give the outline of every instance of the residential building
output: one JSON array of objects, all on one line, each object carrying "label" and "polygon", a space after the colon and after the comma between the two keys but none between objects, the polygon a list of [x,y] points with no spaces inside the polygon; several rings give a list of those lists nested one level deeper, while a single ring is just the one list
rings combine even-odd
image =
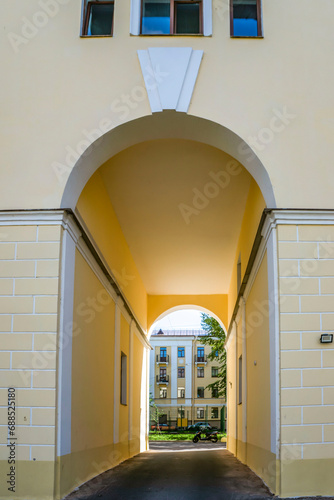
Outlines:
[{"label": "residential building", "polygon": [[[225,406],[225,399],[218,396],[217,390],[206,387],[218,380],[219,361],[211,361],[208,357],[212,348],[201,343],[201,337],[206,335],[205,331],[200,329],[196,330],[174,330],[162,329],[153,332],[150,338],[152,349],[150,356],[150,392],[154,398],[154,402],[162,413],[159,423],[169,423],[173,425],[185,427],[192,424],[205,421],[217,428],[221,428],[221,412]],[[225,422],[225,412],[222,417]]]}]

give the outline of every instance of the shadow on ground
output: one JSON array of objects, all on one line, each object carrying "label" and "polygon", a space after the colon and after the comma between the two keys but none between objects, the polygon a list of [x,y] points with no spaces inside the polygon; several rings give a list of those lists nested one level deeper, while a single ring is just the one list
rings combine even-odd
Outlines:
[{"label": "shadow on ground", "polygon": [[261,479],[226,450],[224,444],[220,443],[165,442],[150,443],[150,450],[126,461],[85,484],[66,498],[66,500],[202,500],[252,500],[275,499]]}]

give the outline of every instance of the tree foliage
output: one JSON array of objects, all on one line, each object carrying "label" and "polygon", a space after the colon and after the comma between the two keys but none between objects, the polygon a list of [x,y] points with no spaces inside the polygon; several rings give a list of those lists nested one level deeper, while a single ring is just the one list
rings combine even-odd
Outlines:
[{"label": "tree foliage", "polygon": [[153,397],[152,393],[151,392],[149,398],[150,416],[150,420],[154,422],[158,431],[160,430],[159,424],[160,422],[160,417],[165,414],[164,413],[156,404]]},{"label": "tree foliage", "polygon": [[201,325],[207,334],[206,336],[201,337],[201,343],[210,346],[212,349],[208,355],[208,359],[217,363],[218,367],[218,376],[217,381],[208,385],[207,388],[212,389],[218,389],[218,396],[226,398],[226,351],[224,347],[226,336],[225,332],[216,319],[206,314],[202,313]]}]

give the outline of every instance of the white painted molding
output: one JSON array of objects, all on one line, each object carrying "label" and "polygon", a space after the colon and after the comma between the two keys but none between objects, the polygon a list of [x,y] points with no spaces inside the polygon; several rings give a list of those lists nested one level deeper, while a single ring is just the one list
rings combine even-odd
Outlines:
[{"label": "white painted molding", "polygon": [[276,455],[276,459],[280,460],[280,410],[281,406],[280,401],[280,333],[278,296],[279,286],[278,260],[277,239],[277,231],[275,227],[271,232],[267,245],[268,259],[268,278],[269,300],[269,335],[270,357],[270,396],[271,418],[271,452]]},{"label": "white painted molding", "polygon": [[203,0],[203,32],[204,36],[212,36],[212,0]]},{"label": "white painted molding", "polygon": [[71,453],[71,423],[72,379],[72,346],[73,324],[74,289],[75,271],[75,254],[76,244],[73,238],[73,232],[67,227],[62,236],[61,257],[60,263],[61,267],[60,274],[60,300],[59,323],[58,346],[59,345],[57,375],[58,380],[57,403],[57,456],[63,456]]},{"label": "white painted molding", "polygon": [[34,224],[39,225],[60,225],[63,223],[65,211],[63,210],[37,210],[35,211],[8,211],[0,212],[0,225],[30,225]]},{"label": "white painted molding", "polygon": [[203,51],[199,50],[194,51],[191,47],[161,47],[137,51],[150,104],[152,113],[159,112],[166,110],[175,110],[181,112],[187,112],[189,107],[203,55]]},{"label": "white painted molding", "polygon": [[334,210],[317,210],[319,209],[311,210],[285,210],[275,209],[269,213],[263,229],[263,235],[265,232],[271,229],[267,227],[271,225],[275,227],[279,224],[302,225],[308,224],[313,225],[330,225],[334,224]]},{"label": "white painted molding", "polygon": [[131,0],[130,23],[130,34],[133,35],[138,35],[140,34],[140,30],[141,8],[141,0]]}]

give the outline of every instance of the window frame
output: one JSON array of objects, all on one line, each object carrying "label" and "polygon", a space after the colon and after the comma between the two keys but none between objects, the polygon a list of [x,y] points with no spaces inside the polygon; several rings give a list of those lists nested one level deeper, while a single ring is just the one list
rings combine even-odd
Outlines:
[{"label": "window frame", "polygon": [[204,408],[200,407],[196,409],[198,410],[196,412],[197,418],[197,420],[201,420],[205,418],[205,414],[204,416],[205,411]]},{"label": "window frame", "polygon": [[219,398],[218,389],[218,387],[212,387],[211,390],[211,397],[212,399],[216,399]]},{"label": "window frame", "polygon": [[[177,378],[185,378],[185,368],[181,366],[182,367],[178,367],[178,376]],[[179,375],[182,371],[183,375],[184,376],[181,376]]]},{"label": "window frame", "polygon": [[[115,4],[115,0],[83,0],[83,7],[82,22],[81,37],[92,38],[113,37],[114,31],[114,16]],[[111,33],[104,35],[87,35],[90,14],[92,5],[101,5],[103,4],[112,4],[114,8],[113,12],[113,16],[111,29]]]},{"label": "window frame", "polygon": [[120,404],[124,406],[127,406],[127,395],[128,391],[127,384],[128,377],[127,368],[127,355],[123,352],[121,352],[120,372]]},{"label": "window frame", "polygon": [[[204,378],[205,376],[204,371],[204,367],[202,366],[198,367],[197,368],[197,378]],[[200,376],[199,373],[202,373]]]},{"label": "window frame", "polygon": [[234,35],[234,22],[233,24],[234,18],[233,12],[234,4],[234,0],[230,0],[230,37],[233,38],[263,38],[262,14],[262,0],[256,0],[257,4],[257,30],[258,32],[256,36],[240,35]]},{"label": "window frame", "polygon": [[240,405],[242,404],[243,386],[242,381],[243,383],[242,377],[243,379],[243,366],[242,355],[240,355],[238,359],[238,405]]},{"label": "window frame", "polygon": [[[218,378],[219,374],[219,368],[217,367],[211,367],[211,378]],[[216,370],[217,372],[217,374],[215,375],[213,374],[213,370]]]},{"label": "window frame", "polygon": [[[140,21],[139,34],[142,36],[200,36],[204,36],[204,0],[170,0],[170,33],[162,34],[146,34],[142,33],[143,18],[143,14],[144,0],[140,0]],[[193,4],[195,3],[200,4],[199,19],[199,33],[176,33],[176,13],[175,4]]]},{"label": "window frame", "polygon": [[[162,399],[167,399],[167,388],[165,387],[161,387],[159,393],[159,398]],[[162,394],[164,395],[161,395]]]},{"label": "window frame", "polygon": [[[211,419],[219,419],[219,407],[211,407]],[[217,412],[217,416],[213,416],[213,411],[216,410]]]},{"label": "window frame", "polygon": [[[185,388],[183,387],[178,387],[178,393],[177,398],[180,399],[185,399]],[[181,395],[178,394],[181,393]]]},{"label": "window frame", "polygon": [[[185,356],[185,348],[183,347],[178,347],[178,358],[184,358]],[[184,354],[180,355],[180,352]]]},{"label": "window frame", "polygon": [[[203,387],[197,387],[197,398],[200,399],[204,399],[205,393],[205,388]],[[203,392],[203,396],[199,396],[199,391],[202,390]]]}]

